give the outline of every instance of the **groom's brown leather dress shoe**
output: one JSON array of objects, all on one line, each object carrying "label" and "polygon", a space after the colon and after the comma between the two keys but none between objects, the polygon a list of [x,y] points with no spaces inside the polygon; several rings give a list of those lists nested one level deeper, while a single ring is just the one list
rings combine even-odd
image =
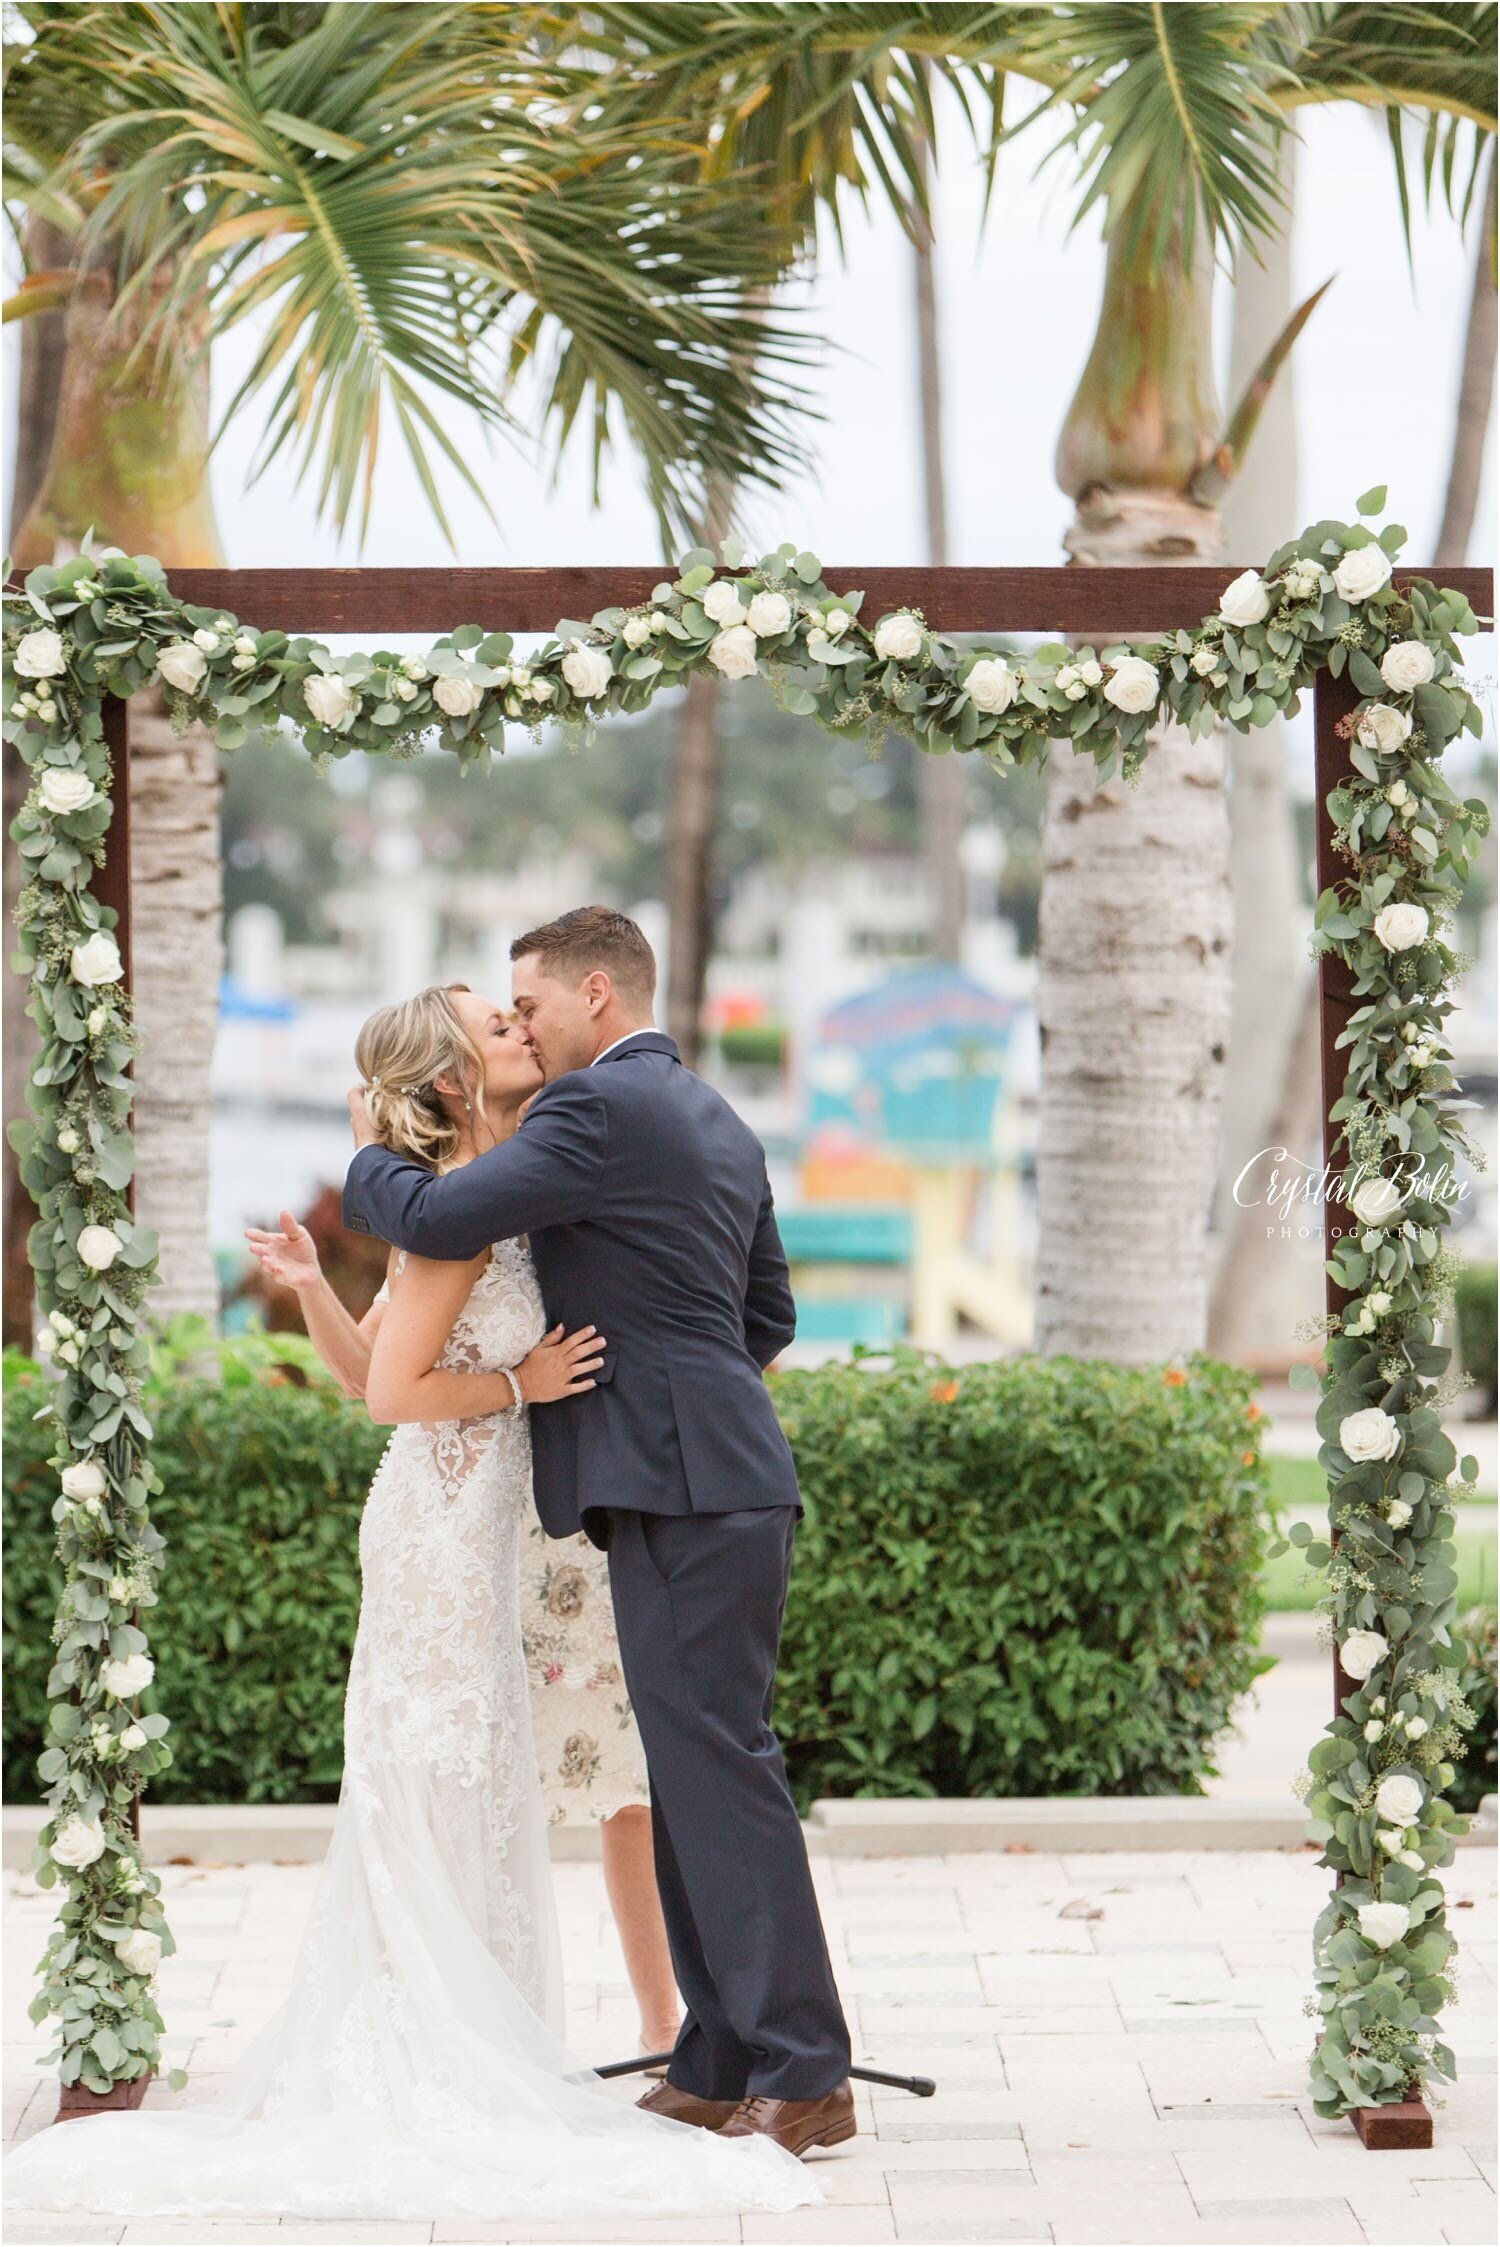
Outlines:
[{"label": "groom's brown leather dress shoe", "polygon": [[802,2101],[753,2096],[742,2101],[732,2120],[723,2126],[721,2134],[730,2137],[766,2136],[799,2157],[815,2147],[833,2146],[855,2136],[857,2128],[851,2085],[847,2080],[819,2098]]},{"label": "groom's brown leather dress shoe", "polygon": [[664,2079],[636,2102],[640,2108],[676,2121],[717,2132],[723,2129],[739,2111],[740,2102],[703,2100]]}]

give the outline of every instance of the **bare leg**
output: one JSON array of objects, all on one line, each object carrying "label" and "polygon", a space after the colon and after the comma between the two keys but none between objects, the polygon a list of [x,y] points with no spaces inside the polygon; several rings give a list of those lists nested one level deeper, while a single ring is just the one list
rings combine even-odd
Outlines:
[{"label": "bare leg", "polygon": [[655,1876],[650,1809],[645,1805],[628,1805],[603,1822],[601,1830],[605,1881],[630,1980],[642,2020],[642,2050],[653,2054],[673,2049],[682,2015]]}]

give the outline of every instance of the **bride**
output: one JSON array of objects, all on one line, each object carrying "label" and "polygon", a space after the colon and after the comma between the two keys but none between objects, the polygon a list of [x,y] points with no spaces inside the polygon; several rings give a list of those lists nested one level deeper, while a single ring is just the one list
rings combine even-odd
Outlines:
[{"label": "bride", "polygon": [[[271,2209],[301,2217],[560,2216],[608,2210],[630,2215],[794,2208],[821,2198],[799,2161],[763,2137],[727,2140],[618,2102],[561,2045],[562,1979],[521,1634],[518,1554],[530,1511],[529,1433],[518,1369],[540,1343],[546,1321],[525,1244],[506,1240],[469,1265],[395,1256],[367,1375],[372,1411],[399,1424],[371,1487],[359,1536],[364,1595],[345,1703],[345,1772],[335,1825],[289,1997],[212,2098],[167,2109],[108,2114],[41,2132],[9,2157],[10,2197],[29,2208],[211,2217]],[[491,1141],[487,1097],[509,1130],[542,1076],[530,1047],[497,1010],[457,986],[381,1010],[362,1030],[357,1053],[378,1130],[402,1151],[447,1168]],[[562,1397],[588,1378],[590,1337],[558,1344],[535,1393]]]}]

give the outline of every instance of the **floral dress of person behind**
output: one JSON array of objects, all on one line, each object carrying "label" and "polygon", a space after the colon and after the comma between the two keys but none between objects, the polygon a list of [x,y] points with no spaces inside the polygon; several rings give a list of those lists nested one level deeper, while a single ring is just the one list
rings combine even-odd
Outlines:
[{"label": "floral dress of person behind", "polygon": [[578,1824],[607,1820],[623,1807],[650,1801],[644,1753],[625,1688],[613,1618],[606,1555],[583,1534],[561,1540],[550,1539],[533,1518],[520,1556],[522,1624],[534,1734],[549,1825]]}]

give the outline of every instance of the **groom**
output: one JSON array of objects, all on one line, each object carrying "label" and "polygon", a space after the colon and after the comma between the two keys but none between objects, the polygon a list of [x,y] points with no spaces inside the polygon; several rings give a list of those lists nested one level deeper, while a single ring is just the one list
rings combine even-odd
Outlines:
[{"label": "groom", "polygon": [[429,1258],[468,1259],[499,1238],[528,1235],[550,1321],[598,1327],[606,1349],[594,1391],[532,1418],[536,1510],[550,1536],[586,1533],[607,1550],[624,1674],[650,1767],[657,1877],[686,2018],[665,2081],[639,2102],[654,2111],[734,2136],[766,2134],[797,2154],[854,2135],[848,2034],[836,1993],[800,1828],[769,1714],[800,1493],[791,1456],[760,1372],[794,1335],[794,1307],[760,1144],[724,1100],[682,1065],[674,1041],[651,1025],[656,963],[641,930],[624,915],[591,905],[526,934],[512,946],[514,1003],[547,1078],[514,1138],[442,1177],[374,1145],[360,1096],[350,1099],[359,1147],[344,1190],[345,1223]]}]

